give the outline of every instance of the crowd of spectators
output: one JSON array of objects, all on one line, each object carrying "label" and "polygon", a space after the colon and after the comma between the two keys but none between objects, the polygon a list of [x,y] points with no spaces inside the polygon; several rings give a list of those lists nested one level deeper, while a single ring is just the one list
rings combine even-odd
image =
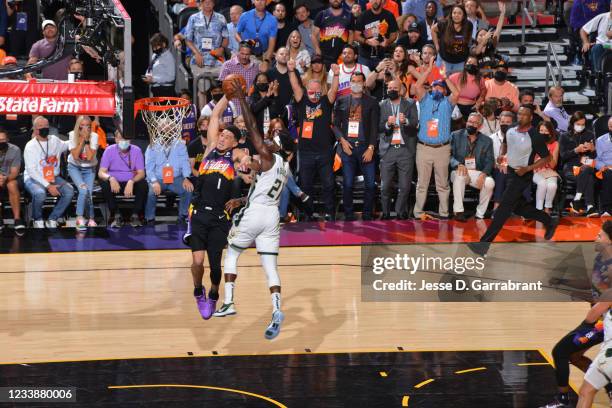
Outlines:
[{"label": "crowd of spectators", "polygon": [[[112,215],[112,226],[123,225],[123,215],[117,210],[116,195],[134,197],[129,223],[136,227],[155,220],[156,197],[165,193],[178,196],[178,222],[185,222],[193,184],[204,148],[210,115],[223,92],[221,83],[229,74],[243,75],[258,128],[270,143],[279,143],[278,132],[290,132],[298,148],[291,162],[293,174],[281,201],[281,214],[286,217],[291,196],[309,220],[316,214],[328,220],[336,220],[336,198],[341,197],[344,220],[357,220],[354,201],[357,176],[363,175],[362,220],[373,220],[377,213],[377,193],[379,185],[382,218],[453,218],[462,221],[471,216],[463,204],[470,189],[477,193],[475,215],[479,219],[492,217],[502,196],[508,171],[504,141],[507,135],[525,135],[526,129],[516,127],[520,116],[547,140],[552,160],[533,174],[533,186],[523,194],[539,208],[551,213],[562,186],[572,186],[571,212],[592,217],[612,213],[612,119],[608,124],[608,133],[593,134],[583,111],[566,112],[563,87],[551,86],[542,109],[536,102],[533,90],[519,88],[512,82],[510,58],[497,50],[507,13],[507,3],[499,1],[497,12],[488,16],[479,1],[396,0],[332,0],[326,5],[313,1],[296,2],[256,0],[241,2],[203,0],[199,3],[185,1],[174,4],[171,9],[183,23],[172,40],[158,33],[150,39],[152,54],[148,68],[141,76],[153,96],[174,96],[176,58],[169,49],[170,40],[181,52],[182,61],[192,74],[197,91],[183,124],[182,142],[167,150],[153,144],[142,150],[117,130],[114,145],[106,146],[93,128],[100,125],[98,118],[80,117],[70,120],[68,141],[48,135],[49,121],[42,117],[34,118],[31,136],[21,155],[17,146],[8,143],[10,131],[0,131],[0,189],[9,195],[17,226],[22,227],[17,180],[23,163],[24,188],[32,198],[32,226],[54,228],[76,193],[77,228],[95,226],[91,197],[95,184],[99,184]],[[570,13],[571,57],[588,61],[596,72],[612,45],[612,14],[608,0],[575,0]],[[54,20],[45,20],[41,27],[44,38],[33,44],[29,56],[32,63],[51,54],[58,34]],[[254,154],[246,135],[239,104],[233,101],[222,114],[220,126],[236,125],[243,133],[240,147]],[[69,72],[84,78],[82,62],[66,59],[44,69],[43,77],[65,80]],[[426,211],[432,174],[438,201],[437,211]],[[59,197],[51,214],[43,221],[42,205],[48,195]],[[71,183],[61,177],[59,164],[66,155]],[[416,177],[415,202],[411,208],[410,191]],[[190,90],[182,90],[178,95],[191,99]],[[337,185],[335,176],[342,174],[342,183]]]}]

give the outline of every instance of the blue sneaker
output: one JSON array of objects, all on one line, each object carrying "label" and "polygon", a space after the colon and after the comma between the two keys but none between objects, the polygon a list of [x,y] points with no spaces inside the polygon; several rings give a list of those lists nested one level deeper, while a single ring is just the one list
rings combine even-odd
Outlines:
[{"label": "blue sneaker", "polygon": [[272,314],[272,319],[270,323],[265,332],[265,339],[271,340],[278,336],[280,332],[281,325],[284,320],[284,314],[279,310]]}]

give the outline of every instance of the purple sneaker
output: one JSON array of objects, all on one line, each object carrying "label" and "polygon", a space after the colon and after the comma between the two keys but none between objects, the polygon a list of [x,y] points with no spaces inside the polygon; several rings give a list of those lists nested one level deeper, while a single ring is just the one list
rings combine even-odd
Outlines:
[{"label": "purple sneaker", "polygon": [[208,298],[205,302],[203,306],[200,310],[203,319],[207,320],[211,318],[212,314],[215,313],[217,300],[215,300]]},{"label": "purple sneaker", "polygon": [[206,319],[205,315],[207,306],[206,295],[204,294],[200,296],[195,296],[196,303],[199,311],[202,317]]}]

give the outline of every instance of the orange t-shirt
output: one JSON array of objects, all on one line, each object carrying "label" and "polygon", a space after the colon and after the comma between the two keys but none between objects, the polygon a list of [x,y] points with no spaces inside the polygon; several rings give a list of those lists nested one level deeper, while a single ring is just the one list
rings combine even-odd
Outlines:
[{"label": "orange t-shirt", "polygon": [[[432,70],[427,79],[427,83],[430,84],[437,80],[441,80],[444,79],[440,71],[440,68],[435,65],[434,65]],[[417,68],[417,72],[421,73],[426,70],[426,67],[422,66]]]},{"label": "orange t-shirt", "polygon": [[[397,3],[393,0],[385,0],[387,1],[383,4],[383,8],[392,13],[396,20],[399,16],[399,8]],[[372,4],[368,2],[366,9],[370,9]]]}]

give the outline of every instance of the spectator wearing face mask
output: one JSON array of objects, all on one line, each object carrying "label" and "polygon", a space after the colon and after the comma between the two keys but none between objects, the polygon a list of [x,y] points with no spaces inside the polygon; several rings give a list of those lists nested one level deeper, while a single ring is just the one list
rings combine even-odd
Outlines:
[{"label": "spectator wearing face mask", "polygon": [[550,88],[548,93],[549,101],[543,112],[545,114],[556,122],[556,130],[559,132],[567,132],[570,117],[563,105],[564,89],[558,86],[554,86]]},{"label": "spectator wearing face mask", "polygon": [[595,175],[594,167],[596,154],[595,149],[595,136],[586,126],[587,120],[585,114],[580,111],[576,111],[570,118],[568,131],[561,134],[560,141],[560,155],[563,166],[562,172],[564,179],[571,181],[576,185],[576,194],[570,205],[571,212],[577,215],[585,215],[588,217],[593,217],[599,215],[595,207],[594,193]]},{"label": "spectator wearing face mask", "polygon": [[149,66],[143,79],[145,83],[149,84],[151,92],[154,97],[165,96],[175,96],[174,86],[175,78],[175,61],[173,56],[168,47],[168,41],[166,37],[159,33],[157,33],[151,38],[150,42],[153,53]]},{"label": "spectator wearing face mask", "polygon": [[[45,117],[39,116],[34,119],[32,139],[26,145],[24,151],[24,162],[25,166],[24,175],[25,188],[32,197],[32,218],[34,222],[34,228],[42,228],[46,227],[52,229],[57,228],[57,219],[63,216],[74,194],[74,190],[70,183],[60,176],[61,155],[69,149],[69,143],[49,134],[49,122]],[[53,210],[49,216],[47,222],[43,222],[43,204],[48,194],[58,198]]]},{"label": "spectator wearing face mask", "polygon": [[480,190],[479,201],[476,211],[476,218],[484,219],[491,198],[493,194],[495,183],[492,177],[494,162],[493,144],[491,138],[483,134],[479,130],[482,126],[482,115],[474,112],[469,115],[466,128],[452,133],[450,166],[452,170],[451,177],[454,198],[453,209],[455,220],[462,222],[467,220],[463,204],[466,184]]},{"label": "spectator wearing face mask", "polygon": [[395,203],[396,218],[401,220],[408,219],[408,199],[410,192],[415,160],[417,140],[416,135],[418,124],[418,114],[416,104],[412,99],[408,99],[400,97],[401,81],[395,79],[389,83],[387,92],[388,98],[380,102],[380,116],[378,128],[379,134],[379,144],[381,185],[382,220],[391,220],[391,198],[393,191],[393,180],[397,172],[398,181],[396,186],[397,196]]},{"label": "spectator wearing face mask", "polygon": [[[216,104],[223,96],[222,83],[216,81],[211,84],[210,97],[211,101],[206,104],[203,108],[201,112],[201,116],[210,117]],[[232,124],[234,120],[239,114],[233,102],[229,100],[228,106],[221,114],[220,122],[226,125]]]},{"label": "spectator wearing face mask", "polygon": [[[434,62],[432,58],[427,69],[421,76],[415,85],[416,95],[420,108],[418,140],[417,144],[416,163],[418,176],[414,214],[415,218],[427,218],[424,208],[432,171],[435,172],[435,180],[439,201],[438,216],[446,220],[450,214],[448,209],[450,189],[448,183],[448,173],[451,149],[450,143],[451,137],[451,117],[453,109],[457,102],[459,94],[452,82],[443,80],[432,82],[431,91],[427,92],[424,87],[425,82],[433,69]],[[447,88],[451,89],[451,94],[447,96]]]},{"label": "spectator wearing face mask", "polygon": [[302,190],[312,198],[314,191],[313,185],[315,175],[318,175],[322,185],[322,191],[325,210],[325,219],[329,221],[335,220],[334,189],[334,183],[332,167],[333,161],[332,142],[333,136],[329,125],[332,119],[332,111],[338,88],[339,68],[336,64],[332,65],[334,76],[330,89],[326,95],[322,95],[320,80],[310,80],[306,85],[306,90],[303,89],[298,78],[294,61],[289,61],[287,66],[291,85],[296,103],[296,107],[300,132],[298,139],[298,150],[299,176]]},{"label": "spectator wearing face mask", "polygon": [[[196,124],[197,133],[198,137],[191,141],[188,146],[188,155],[193,177],[197,178],[199,175],[199,171],[200,165],[203,159],[203,155],[206,149],[208,125],[211,117],[205,116],[201,116],[198,120]],[[192,177],[192,182],[196,181]]]},{"label": "spectator wearing face mask", "polygon": [[267,134],[271,121],[279,116],[283,107],[278,103],[279,85],[278,81],[271,81],[266,73],[261,73],[256,76],[254,87],[254,92],[249,98],[249,102],[259,130],[263,134]]},{"label": "spectator wearing face mask", "polygon": [[506,186],[508,170],[507,159],[506,153],[503,149],[507,132],[514,123],[514,114],[509,111],[503,111],[499,117],[499,130],[496,132],[490,135],[493,143],[493,149],[495,164],[493,171],[493,176],[495,183],[493,195],[494,207],[494,211],[499,206]]},{"label": "spectator wearing face mask", "polygon": [[478,65],[478,61],[476,57],[470,56],[467,60],[462,72],[457,72],[450,75],[449,80],[459,89],[459,97],[457,105],[463,117],[466,121],[474,107],[480,106],[485,99],[486,95],[485,81],[482,77]]},{"label": "spectator wearing face mask", "polygon": [[[556,171],[559,155],[559,144],[557,140],[556,133],[551,123],[542,121],[538,126],[538,131],[545,142],[551,158],[549,162],[544,166],[534,170],[533,183],[537,185],[536,194],[536,209],[543,210],[548,214],[551,214],[553,202],[557,189],[557,183],[559,176]],[[539,160],[539,156],[536,155],[535,160]]]},{"label": "spectator wearing face mask", "polygon": [[612,216],[612,117],[608,121],[608,133],[598,137],[596,141],[596,151],[597,153],[595,166],[596,170],[601,173],[602,185],[600,205],[602,209],[601,212],[601,216]]},{"label": "spectator wearing face mask", "polygon": [[115,196],[122,195],[129,198],[134,197],[131,213],[130,223],[132,227],[141,227],[142,225],[139,215],[144,209],[148,189],[145,177],[145,162],[141,149],[135,145],[131,145],[129,140],[125,139],[118,129],[115,133],[116,144],[110,146],[105,150],[101,160],[98,175],[105,201],[109,209],[112,221],[111,228],[120,228],[124,223],[124,219],[117,205]]},{"label": "spectator wearing face mask", "polygon": [[69,81],[71,79],[71,75],[74,80],[83,80],[85,79],[83,62],[80,60],[75,58],[75,59],[70,60],[70,62],[68,68],[68,77]]},{"label": "spectator wearing face mask", "polygon": [[500,100],[507,99],[509,103],[502,107],[507,110],[512,110],[513,112],[517,112],[519,107],[519,93],[518,88],[514,84],[507,80],[508,72],[506,64],[502,61],[498,61],[495,67],[494,77],[485,81],[486,95],[487,98],[497,98]]},{"label": "spectator wearing face mask", "polygon": [[365,221],[372,220],[375,191],[375,162],[373,161],[375,148],[377,143],[379,108],[376,99],[364,93],[365,75],[358,72],[351,75],[351,91],[349,95],[337,100],[334,111],[334,125],[340,131],[337,136],[342,148],[340,155],[342,161],[343,177],[343,201],[345,220],[350,221],[356,220],[353,203],[353,184],[358,171],[362,173],[364,177],[365,190],[362,219]]}]

